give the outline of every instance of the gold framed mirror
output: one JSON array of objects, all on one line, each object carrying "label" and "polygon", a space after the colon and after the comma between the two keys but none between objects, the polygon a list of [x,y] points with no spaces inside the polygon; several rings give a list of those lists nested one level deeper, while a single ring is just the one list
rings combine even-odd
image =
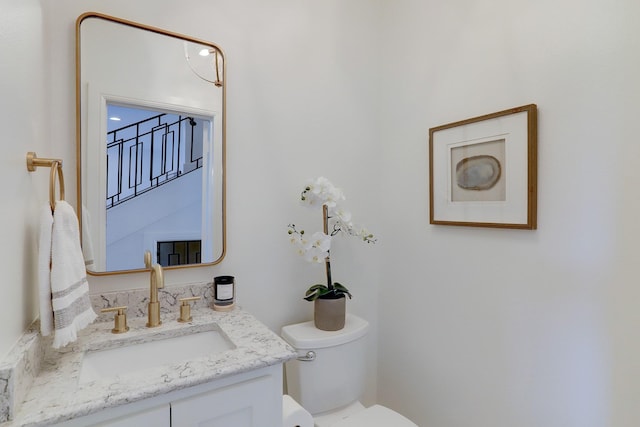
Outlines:
[{"label": "gold framed mirror", "polygon": [[76,99],[77,211],[81,226],[83,251],[89,274],[100,275],[145,271],[143,254],[147,249],[154,255],[154,262],[170,269],[218,264],[223,259],[226,249],[225,193],[226,95],[226,62],[223,51],[216,44],[142,24],[90,11],[76,20]]}]

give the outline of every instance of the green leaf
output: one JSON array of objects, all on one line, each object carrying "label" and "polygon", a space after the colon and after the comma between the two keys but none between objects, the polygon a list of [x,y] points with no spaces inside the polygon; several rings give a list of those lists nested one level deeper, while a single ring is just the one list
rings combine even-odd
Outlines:
[{"label": "green leaf", "polygon": [[334,282],[334,288],[336,289],[337,293],[342,293],[348,295],[348,296],[351,300],[352,296],[350,292],[346,287],[339,283],[338,282]]},{"label": "green leaf", "polygon": [[304,299],[308,301],[313,301],[324,296],[329,294],[333,294],[337,296],[342,295],[347,295],[351,300],[352,295],[348,289],[344,286],[337,282],[333,282],[333,289],[328,288],[328,286],[321,284],[316,284],[312,286],[306,291]]},{"label": "green leaf", "polygon": [[329,292],[329,290],[327,286],[322,284],[317,284],[312,286],[306,291],[304,299],[308,301],[313,301],[323,295],[324,295]]}]

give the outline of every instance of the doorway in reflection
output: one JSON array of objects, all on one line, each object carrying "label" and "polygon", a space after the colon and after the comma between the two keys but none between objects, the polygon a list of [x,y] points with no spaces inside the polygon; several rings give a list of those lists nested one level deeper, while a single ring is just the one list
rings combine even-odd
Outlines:
[{"label": "doorway in reflection", "polygon": [[197,264],[201,263],[201,240],[194,240],[192,241],[165,241],[157,243],[157,263],[164,267],[182,265]]}]

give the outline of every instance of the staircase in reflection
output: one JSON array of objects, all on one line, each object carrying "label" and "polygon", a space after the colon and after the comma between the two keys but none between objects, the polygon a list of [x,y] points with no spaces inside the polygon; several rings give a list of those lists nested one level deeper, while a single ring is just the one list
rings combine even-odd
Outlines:
[{"label": "staircase in reflection", "polygon": [[106,208],[110,209],[168,183],[180,177],[202,168],[203,164],[203,131],[204,121],[188,116],[164,113],[160,113],[134,123],[109,131],[107,135],[107,186]]}]

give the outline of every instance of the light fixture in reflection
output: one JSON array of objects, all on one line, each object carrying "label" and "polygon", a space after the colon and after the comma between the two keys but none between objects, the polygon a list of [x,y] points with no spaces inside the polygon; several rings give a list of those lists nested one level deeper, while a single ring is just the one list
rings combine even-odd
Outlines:
[{"label": "light fixture in reflection", "polygon": [[[217,87],[221,87],[223,83],[221,76],[222,61],[223,61],[221,53],[217,48],[212,47],[201,49],[198,53],[198,55],[204,58],[213,55],[212,63],[210,65],[215,72],[215,80],[206,77],[193,66],[189,51],[189,43],[185,41],[184,46],[185,58],[188,65],[192,72],[205,81],[212,83]],[[205,63],[209,64],[208,61]]]},{"label": "light fixture in reflection", "polygon": [[112,116],[108,118],[110,119],[108,120],[115,121],[121,121],[121,118],[117,116]]}]

